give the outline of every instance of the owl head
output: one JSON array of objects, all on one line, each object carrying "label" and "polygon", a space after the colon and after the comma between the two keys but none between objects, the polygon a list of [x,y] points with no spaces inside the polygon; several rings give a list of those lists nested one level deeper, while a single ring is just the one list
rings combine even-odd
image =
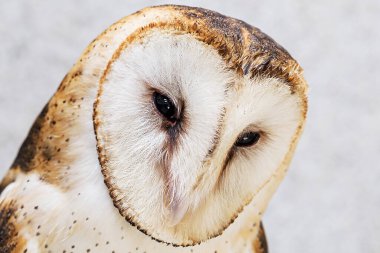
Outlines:
[{"label": "owl head", "polygon": [[[97,153],[101,170],[107,189],[115,207],[126,220],[156,240],[175,245],[193,245],[217,236],[230,226],[238,216],[255,208],[254,216],[260,216],[287,169],[304,124],[307,107],[306,91],[307,87],[302,75],[302,69],[289,53],[261,31],[241,21],[204,9],[179,6],[160,6],[145,9],[123,19],[113,25],[91,43],[59,89],[63,91],[71,81],[71,91],[88,90],[94,100],[90,101],[94,130],[90,134],[95,136]],[[72,85],[78,76],[77,86]]]}]

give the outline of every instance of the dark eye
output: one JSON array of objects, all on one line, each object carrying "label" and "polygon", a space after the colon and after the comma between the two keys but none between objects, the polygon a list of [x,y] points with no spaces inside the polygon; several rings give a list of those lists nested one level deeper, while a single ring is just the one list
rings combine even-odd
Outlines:
[{"label": "dark eye", "polygon": [[177,110],[174,104],[171,99],[166,96],[161,94],[157,92],[154,92],[153,95],[153,100],[156,107],[159,112],[168,120],[172,122],[174,122],[177,120],[176,117]]},{"label": "dark eye", "polygon": [[260,138],[260,133],[258,132],[248,132],[243,134],[236,140],[235,145],[235,146],[240,147],[246,147],[251,146],[257,143]]}]

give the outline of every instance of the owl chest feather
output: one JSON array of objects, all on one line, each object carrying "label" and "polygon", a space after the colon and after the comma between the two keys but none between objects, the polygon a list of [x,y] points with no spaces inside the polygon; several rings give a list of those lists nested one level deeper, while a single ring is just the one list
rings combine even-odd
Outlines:
[{"label": "owl chest feather", "polygon": [[14,251],[7,251],[5,246],[0,247],[0,252],[42,252],[151,252],[166,252],[170,253],[195,252],[230,252],[262,252],[255,250],[260,249],[261,245],[254,242],[259,229],[259,223],[248,230],[242,230],[238,228],[240,221],[236,221],[221,235],[195,246],[185,247],[176,247],[156,241],[130,224],[120,215],[110,199],[106,188],[102,185],[101,178],[91,184],[83,185],[79,188],[73,188],[63,193],[56,187],[40,181],[38,175],[32,175],[20,178],[6,188],[1,196],[2,208],[6,207],[4,203],[12,203],[9,209],[13,220],[5,222],[15,230],[8,242],[8,250],[13,246]]}]

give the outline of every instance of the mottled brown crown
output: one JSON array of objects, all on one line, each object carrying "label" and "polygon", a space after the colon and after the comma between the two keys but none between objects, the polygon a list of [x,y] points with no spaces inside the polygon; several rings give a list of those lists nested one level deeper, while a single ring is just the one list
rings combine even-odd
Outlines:
[{"label": "mottled brown crown", "polygon": [[218,52],[226,61],[230,67],[240,74],[255,77],[261,76],[278,78],[288,83],[294,90],[304,91],[306,87],[306,83],[302,75],[303,70],[287,51],[270,37],[257,28],[237,19],[225,16],[219,13],[205,9],[184,6],[166,5],[166,6],[151,7],[153,8],[168,9],[176,13],[181,18],[172,20],[173,26],[177,25],[179,29],[197,36],[199,40],[215,47]]}]

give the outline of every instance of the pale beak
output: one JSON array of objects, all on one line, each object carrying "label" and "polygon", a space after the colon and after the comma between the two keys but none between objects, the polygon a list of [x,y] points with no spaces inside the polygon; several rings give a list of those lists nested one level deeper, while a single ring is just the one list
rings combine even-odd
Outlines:
[{"label": "pale beak", "polygon": [[168,206],[169,211],[167,217],[168,226],[173,227],[179,224],[183,219],[187,212],[189,208],[189,201],[184,201],[180,199],[174,194],[174,195]]}]

